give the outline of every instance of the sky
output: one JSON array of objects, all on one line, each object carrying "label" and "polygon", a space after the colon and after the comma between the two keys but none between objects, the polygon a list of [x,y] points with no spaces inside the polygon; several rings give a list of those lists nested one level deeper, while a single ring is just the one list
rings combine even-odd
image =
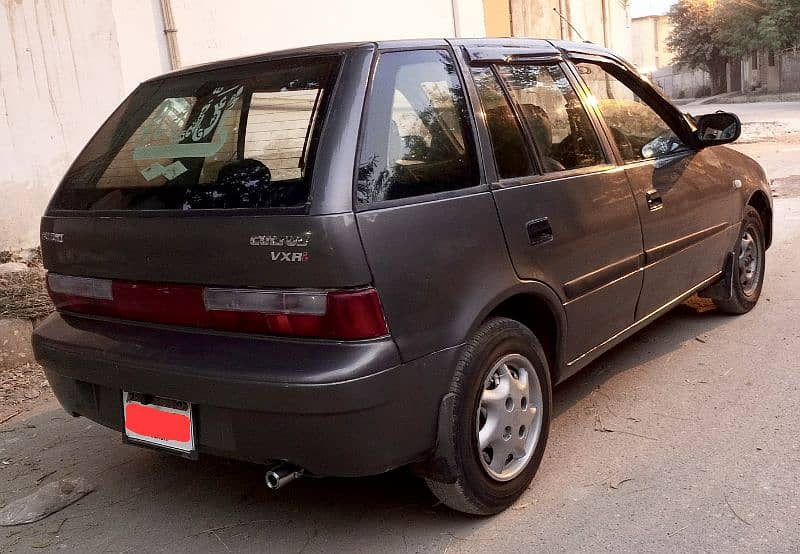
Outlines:
[{"label": "sky", "polygon": [[630,15],[632,18],[641,17],[649,15],[661,15],[666,13],[669,9],[671,5],[675,3],[675,0],[631,0],[630,7]]}]

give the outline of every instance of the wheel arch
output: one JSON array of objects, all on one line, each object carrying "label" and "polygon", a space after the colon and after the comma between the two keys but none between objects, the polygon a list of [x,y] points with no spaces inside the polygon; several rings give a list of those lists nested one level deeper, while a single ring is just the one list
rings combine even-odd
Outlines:
[{"label": "wheel arch", "polygon": [[748,200],[747,205],[753,207],[759,214],[764,228],[765,236],[765,248],[769,248],[772,241],[772,235],[773,221],[772,208],[767,194],[761,190],[755,190]]},{"label": "wheel arch", "polygon": [[557,294],[546,284],[536,281],[522,283],[506,291],[494,299],[481,313],[470,330],[470,334],[474,333],[481,324],[491,317],[505,317],[518,321],[530,329],[541,342],[546,354],[553,386],[560,381],[567,324],[565,312]]}]

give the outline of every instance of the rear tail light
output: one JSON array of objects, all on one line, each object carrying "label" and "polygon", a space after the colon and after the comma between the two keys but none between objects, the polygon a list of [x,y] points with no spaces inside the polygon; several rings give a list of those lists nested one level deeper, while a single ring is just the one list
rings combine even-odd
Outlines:
[{"label": "rear tail light", "polygon": [[357,340],[370,339],[388,335],[388,329],[377,292],[374,288],[328,291],[288,291],[212,288],[190,285],[157,284],[67,276],[50,273],[47,279],[48,290],[57,310],[139,321],[204,328],[226,331],[341,340]]}]

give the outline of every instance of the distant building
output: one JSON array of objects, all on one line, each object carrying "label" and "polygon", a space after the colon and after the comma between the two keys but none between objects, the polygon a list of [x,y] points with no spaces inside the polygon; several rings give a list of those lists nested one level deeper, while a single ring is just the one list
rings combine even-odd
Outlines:
[{"label": "distant building", "polygon": [[744,93],[759,92],[773,93],[783,91],[798,90],[798,56],[794,51],[778,52],[765,49],[758,51],[753,51],[739,60],[731,60],[728,65],[728,90],[732,92],[740,92]]},{"label": "distant building", "polygon": [[633,45],[631,60],[642,73],[649,74],[659,69],[672,65],[673,53],[666,47],[666,40],[673,28],[668,15],[651,15],[631,19],[631,37]]}]

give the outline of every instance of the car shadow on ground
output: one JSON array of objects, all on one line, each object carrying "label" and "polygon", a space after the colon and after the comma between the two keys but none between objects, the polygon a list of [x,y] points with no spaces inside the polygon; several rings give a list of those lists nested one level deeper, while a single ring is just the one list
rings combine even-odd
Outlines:
[{"label": "car shadow on ground", "polygon": [[[297,550],[310,545],[312,550],[333,544],[342,550],[368,549],[379,537],[386,550],[418,549],[438,545],[442,548],[467,538],[492,521],[455,513],[438,503],[421,481],[405,468],[379,476],[355,479],[333,478],[302,478],[278,491],[271,491],[264,485],[264,467],[206,456],[195,462],[144,449],[122,446],[117,432],[52,412],[32,419],[41,430],[53,424],[62,428],[66,440],[40,435],[28,445],[33,457],[40,456],[39,471],[62,469],[58,474],[82,475],[94,481],[97,491],[64,513],[69,518],[62,531],[91,550],[97,533],[115,535],[115,542],[123,551],[126,543],[147,540],[153,550],[168,550],[178,546],[198,550],[219,548],[221,540],[227,548],[246,548],[263,540],[274,551]],[[585,368],[554,391],[554,415],[557,419],[612,377],[668,354],[728,320],[702,302],[681,306]],[[35,475],[18,480],[17,487],[33,488]],[[36,526],[20,535],[18,540],[34,537]],[[358,536],[357,527],[369,526],[369,536]],[[404,532],[413,527],[413,537]]]},{"label": "car shadow on ground", "polygon": [[728,321],[732,316],[721,313],[715,308],[712,301],[694,296],[651,324],[609,351],[557,387],[553,393],[554,418],[565,412],[614,376],[623,373],[648,362],[666,356],[691,340],[705,340],[700,337]]}]

